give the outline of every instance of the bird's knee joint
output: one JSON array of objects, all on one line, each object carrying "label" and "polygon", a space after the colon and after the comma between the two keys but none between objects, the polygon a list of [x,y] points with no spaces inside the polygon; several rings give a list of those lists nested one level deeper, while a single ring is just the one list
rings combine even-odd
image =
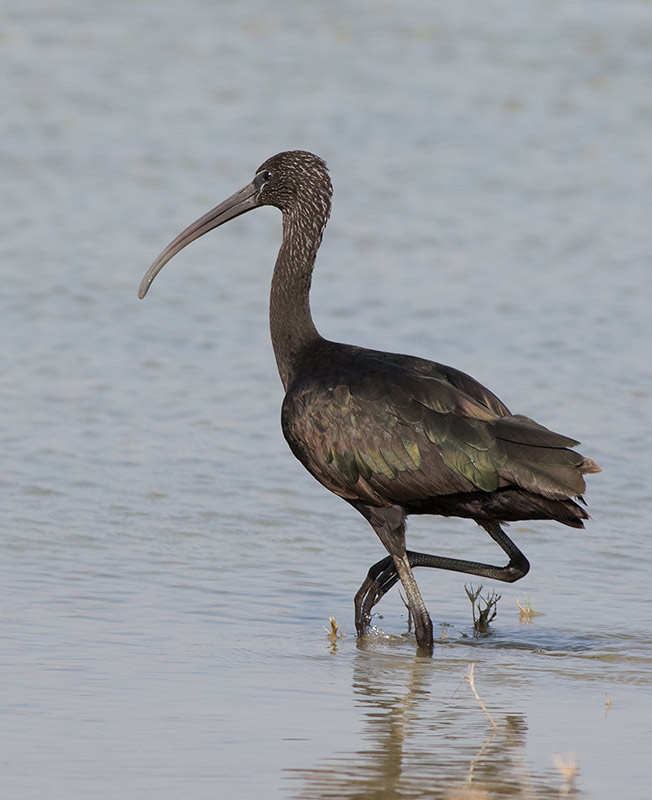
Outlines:
[{"label": "bird's knee joint", "polygon": [[530,565],[526,558],[524,558],[515,563],[510,563],[504,570],[506,583],[507,582],[513,583],[524,577],[529,571]]}]

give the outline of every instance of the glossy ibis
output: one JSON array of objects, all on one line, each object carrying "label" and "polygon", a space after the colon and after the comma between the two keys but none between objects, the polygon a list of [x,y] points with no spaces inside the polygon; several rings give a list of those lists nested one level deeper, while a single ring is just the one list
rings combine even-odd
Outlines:
[{"label": "glossy ibis", "polygon": [[[142,299],[159,270],[181,249],[210,230],[254,208],[271,204],[282,211],[283,235],[271,283],[270,308],[271,339],[285,394],[282,410],[282,430],[294,455],[321,484],[356,508],[369,522],[390,555],[371,567],[355,598],[355,622],[359,637],[365,633],[374,604],[399,578],[405,590],[420,653],[433,653],[432,623],[411,570],[417,566],[443,568],[511,583],[526,575],[530,563],[501,528],[501,522],[548,518],[579,529],[589,514],[573,498],[581,500],[585,487],[584,474],[601,471],[594,462],[571,449],[579,442],[551,431],[525,416],[512,414],[496,396],[464,372],[420,358],[372,350],[324,340],[314,326],[309,305],[309,292],[315,259],[331,209],[332,186],[324,160],[306,151],[290,151],[275,155],[258,168],[252,182],[189,226],[164,249],[145,275],[138,293]],[[406,517],[412,513],[473,518],[506,553],[510,561],[503,567],[405,550]]]}]

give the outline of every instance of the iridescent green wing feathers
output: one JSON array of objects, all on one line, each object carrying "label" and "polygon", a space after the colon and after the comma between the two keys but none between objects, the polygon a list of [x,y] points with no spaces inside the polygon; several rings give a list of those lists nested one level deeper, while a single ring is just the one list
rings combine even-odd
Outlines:
[{"label": "iridescent green wing feathers", "polygon": [[315,477],[341,497],[383,505],[412,503],[444,495],[477,491],[491,492],[502,486],[515,485],[553,499],[582,494],[584,487],[583,472],[591,471],[582,455],[569,449],[576,441],[555,433],[525,417],[510,414],[505,405],[475,380],[453,369],[418,359],[410,359],[409,365],[386,363],[377,369],[372,359],[340,376],[331,387],[309,377],[294,387],[283,408],[283,431],[293,451]]}]

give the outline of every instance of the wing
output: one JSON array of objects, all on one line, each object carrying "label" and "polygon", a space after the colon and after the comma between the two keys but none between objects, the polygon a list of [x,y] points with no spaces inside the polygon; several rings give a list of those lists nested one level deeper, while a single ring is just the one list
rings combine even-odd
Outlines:
[{"label": "wing", "polygon": [[341,497],[381,505],[417,503],[445,495],[478,491],[490,492],[513,484],[553,499],[581,495],[586,487],[581,473],[598,470],[591,461],[569,449],[578,442],[553,432],[526,417],[511,414],[497,397],[464,373],[423,360],[384,354],[382,359],[371,356],[341,369],[332,368],[328,381],[319,369],[290,388],[284,402],[282,420],[284,434],[295,455],[322,484]]}]

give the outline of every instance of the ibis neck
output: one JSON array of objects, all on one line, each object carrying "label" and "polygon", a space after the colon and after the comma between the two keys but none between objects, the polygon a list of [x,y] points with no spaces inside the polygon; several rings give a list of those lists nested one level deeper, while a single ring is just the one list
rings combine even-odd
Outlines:
[{"label": "ibis neck", "polygon": [[313,270],[317,252],[320,245],[327,216],[322,220],[310,219],[308,215],[299,213],[299,208],[283,213],[283,238],[276,262],[272,280],[270,299],[270,324],[271,338],[280,376],[286,390],[291,381],[301,357],[306,349],[321,339],[315,327],[310,310],[309,295]]}]

